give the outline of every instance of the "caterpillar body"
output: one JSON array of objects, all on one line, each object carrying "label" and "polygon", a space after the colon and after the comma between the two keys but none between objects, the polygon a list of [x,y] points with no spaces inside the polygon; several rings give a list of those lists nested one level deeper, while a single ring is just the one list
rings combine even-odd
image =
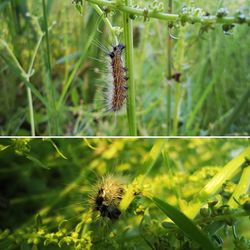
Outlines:
[{"label": "caterpillar body", "polygon": [[124,44],[119,44],[115,46],[113,46],[113,50],[109,53],[108,54],[111,60],[110,65],[110,70],[112,82],[109,86],[107,96],[106,96],[108,111],[111,111],[116,112],[121,110],[124,105],[125,101],[127,97],[127,88],[128,90],[127,82],[128,78],[126,75],[127,70],[124,65],[122,58],[122,53],[125,48]]},{"label": "caterpillar body", "polygon": [[117,219],[118,219],[121,213],[119,209],[119,204],[121,200],[124,193],[124,189],[122,181],[118,178],[114,176],[110,175],[106,175],[108,176],[103,177],[101,181],[97,184],[94,191],[90,198],[91,198],[92,208],[94,211],[98,211],[103,218],[106,217],[112,220]]}]

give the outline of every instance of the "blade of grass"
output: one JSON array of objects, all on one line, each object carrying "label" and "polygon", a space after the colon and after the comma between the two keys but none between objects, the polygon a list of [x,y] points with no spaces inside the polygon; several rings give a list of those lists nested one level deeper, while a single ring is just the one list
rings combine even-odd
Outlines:
[{"label": "blade of grass", "polygon": [[203,249],[208,250],[215,250],[216,248],[208,237],[198,229],[198,228],[191,220],[178,210],[174,207],[167,203],[155,197],[153,197],[149,199],[154,202],[154,204],[180,228],[184,233],[194,241],[198,243]]},{"label": "blade of grass", "polygon": [[55,86],[52,85],[52,76],[51,57],[49,35],[48,23],[47,10],[45,0],[42,0],[43,15],[43,19],[45,34],[45,38],[46,50],[45,54],[44,54],[46,58],[45,60],[46,64],[45,65],[46,70],[45,74],[46,74],[45,80],[46,84],[46,91],[48,98],[48,103],[50,107],[48,111],[49,117],[49,121],[48,119],[49,125],[49,134],[52,135],[59,135],[60,131],[59,130],[59,120],[58,122],[60,112],[57,112],[56,102],[55,97]]}]

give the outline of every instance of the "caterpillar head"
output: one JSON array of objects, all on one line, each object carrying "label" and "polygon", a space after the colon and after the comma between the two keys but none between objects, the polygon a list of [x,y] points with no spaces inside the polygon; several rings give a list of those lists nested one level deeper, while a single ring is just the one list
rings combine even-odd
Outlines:
[{"label": "caterpillar head", "polygon": [[112,59],[116,57],[117,56],[121,56],[122,54],[123,49],[124,51],[125,45],[121,44],[117,44],[119,45],[113,46],[113,51],[109,53],[110,58]]}]

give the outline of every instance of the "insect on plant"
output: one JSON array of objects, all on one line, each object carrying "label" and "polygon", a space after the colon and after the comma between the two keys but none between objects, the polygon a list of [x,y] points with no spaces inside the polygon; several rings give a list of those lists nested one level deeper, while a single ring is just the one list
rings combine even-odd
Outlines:
[{"label": "insect on plant", "polygon": [[[246,0],[237,5],[233,0],[227,1],[227,8],[223,7],[223,2],[188,1],[184,3],[180,1],[102,0],[78,0],[72,1],[46,0],[40,1],[24,0],[22,1],[4,1],[0,8],[0,81],[2,94],[0,98],[0,133],[4,135],[98,135],[208,135],[249,134],[247,111],[250,90],[248,73],[249,41],[249,9]],[[114,56],[102,60],[103,52]],[[96,61],[88,60],[95,57]],[[115,114],[116,122],[112,119]]]},{"label": "insect on plant", "polygon": [[[144,140],[124,139],[89,139],[84,141],[80,139],[56,139],[52,140],[30,139],[20,139],[12,140],[2,139],[0,163],[2,167],[0,178],[0,249],[16,250],[21,248],[34,249],[63,249],[67,250],[94,249],[160,249],[187,250],[249,249],[249,204],[250,170],[249,159],[250,149],[248,141],[243,139],[171,139]],[[121,162],[117,164],[117,154]]]},{"label": "insect on plant", "polygon": [[90,197],[91,202],[93,210],[96,211],[100,212],[101,217],[107,217],[112,220],[118,219],[121,213],[119,209],[119,204],[121,200],[124,193],[124,189],[123,184],[120,178],[117,177],[112,175],[108,175],[104,177],[103,177],[101,181],[95,185],[93,193]]},{"label": "insect on plant", "polygon": [[107,95],[107,102],[108,110],[113,111],[119,111],[123,107],[125,99],[126,99],[127,95],[127,90],[128,88],[126,82],[129,78],[123,74],[126,72],[126,68],[125,68],[121,57],[122,55],[122,51],[123,51],[125,47],[123,44],[119,44],[113,47],[113,51],[109,53],[110,59],[111,57],[112,79],[112,84],[109,89]]},{"label": "insect on plant", "polygon": [[[171,34],[173,28],[183,26],[187,24],[201,24],[200,33],[207,32],[216,24],[222,24],[223,31],[227,34],[237,24],[249,23],[250,18],[241,12],[237,12],[234,17],[230,17],[226,8],[220,8],[214,16],[201,8],[184,6],[179,14],[173,14],[173,1],[168,1],[168,13],[164,13],[164,4],[160,1],[155,0],[146,7],[133,6],[133,0],[119,1],[89,0],[85,1],[74,1],[78,9],[83,5],[83,2],[88,2],[96,11],[111,33],[111,37],[118,41],[116,36],[117,28],[112,25],[110,13],[116,12],[122,13],[123,19],[123,23],[118,33],[123,30],[124,43],[126,47],[125,54],[125,61],[126,67],[123,66],[120,56],[123,49],[123,45],[117,45],[113,47],[113,51],[110,53],[111,57],[112,79],[113,85],[110,86],[107,97],[108,110],[117,111],[121,109],[127,96],[128,96],[127,107],[127,112],[130,135],[137,135],[136,102],[136,91],[134,77],[134,59],[133,36],[133,20],[137,17],[143,17],[144,22],[153,18],[168,22],[168,39],[167,46],[168,56],[167,61],[168,61],[166,77],[169,81],[173,80],[180,84],[180,77],[182,73],[177,71],[177,73],[173,72],[173,40],[177,38]],[[171,133],[176,134],[178,129],[178,125],[183,123],[178,121],[179,117],[173,117],[171,96],[173,95],[173,89],[169,88],[167,99],[167,130],[169,135]],[[185,125],[189,128],[194,118],[192,115]],[[177,103],[174,109],[177,116],[180,103]],[[123,75],[127,69],[129,77]],[[179,97],[178,102],[181,102]]]}]

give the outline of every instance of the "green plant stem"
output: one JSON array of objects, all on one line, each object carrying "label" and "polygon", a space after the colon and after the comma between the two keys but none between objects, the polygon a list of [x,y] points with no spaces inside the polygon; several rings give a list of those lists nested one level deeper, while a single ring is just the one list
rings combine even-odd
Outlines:
[{"label": "green plant stem", "polygon": [[235,200],[236,199],[237,201],[239,197],[243,194],[247,193],[248,190],[250,185],[250,165],[244,167],[240,180],[233,193],[228,202],[228,205],[232,208],[237,208],[239,206]]},{"label": "green plant stem", "polygon": [[35,129],[34,114],[33,104],[32,97],[31,89],[28,86],[27,88],[28,101],[29,105],[30,118],[31,130],[31,135],[34,136],[35,136]]},{"label": "green plant stem", "polygon": [[[32,97],[32,93],[30,88],[28,87],[27,86],[27,91],[29,107],[30,115],[31,133],[32,136],[35,136],[35,128],[34,113]],[[44,34],[42,34],[39,39],[35,48],[35,50],[32,57],[29,68],[28,72],[27,81],[30,82],[30,77],[32,76],[32,72],[35,59],[39,48],[41,43],[44,36]]]},{"label": "green plant stem", "polygon": [[105,14],[98,5],[94,4],[91,4],[92,6],[98,14],[102,20],[103,20],[105,24],[111,32],[112,36],[115,41],[115,44],[118,44],[118,39],[114,31],[114,28],[109,20]]},{"label": "green plant stem", "polygon": [[[136,114],[135,111],[135,91],[134,70],[134,62],[133,41],[133,28],[132,19],[130,18],[128,13],[124,12],[123,14],[123,18],[124,36],[126,48],[125,52],[125,56],[126,66],[128,70],[128,90],[127,109],[127,113],[129,129],[129,134],[132,136],[136,136],[137,134]],[[132,0],[125,0],[125,4],[128,6],[132,6]]]},{"label": "green plant stem", "polygon": [[[171,123],[172,125],[171,118],[171,102],[172,90],[171,81],[170,83],[172,76],[172,42],[171,31],[172,29],[169,22],[169,24],[167,28],[168,32],[167,45],[167,78],[169,82],[167,85],[167,135],[170,135],[171,133]],[[172,0],[169,0],[168,5],[168,12],[171,13],[172,13]]]},{"label": "green plant stem", "polygon": [[46,44],[47,54],[47,60],[48,68],[50,76],[51,76],[52,71],[51,67],[50,52],[49,38],[48,29],[47,16],[47,12],[46,7],[45,0],[42,0],[43,10],[44,19],[45,33]]},{"label": "green plant stem", "polygon": [[46,7],[45,0],[42,0],[43,14],[44,27],[45,31],[46,51],[46,91],[48,96],[49,110],[48,109],[49,117],[49,133],[54,135],[58,135],[59,133],[59,128],[58,119],[60,112],[57,112],[57,108],[55,98],[55,86],[52,85],[52,76],[51,57],[49,39],[49,35],[47,19],[47,11]]},{"label": "green plant stem", "polygon": [[[101,6],[106,6],[112,9],[119,10],[128,14],[152,18],[154,18],[167,21],[171,21],[175,22],[179,20],[180,16],[181,15],[175,14],[169,14],[162,12],[157,12],[150,10],[149,10],[145,12],[145,10],[146,9],[130,7],[133,5],[128,6],[127,4],[123,5],[119,4],[119,6],[115,1],[97,0],[85,0],[89,2],[97,4]],[[196,23],[209,24],[216,24],[214,23],[223,24],[231,24],[238,23],[237,18],[232,16],[227,16],[222,18],[218,18],[215,16],[203,16],[201,17],[191,17],[187,18],[186,22],[188,22],[192,24]],[[246,23],[250,24],[250,18],[248,15],[246,18]]]}]

